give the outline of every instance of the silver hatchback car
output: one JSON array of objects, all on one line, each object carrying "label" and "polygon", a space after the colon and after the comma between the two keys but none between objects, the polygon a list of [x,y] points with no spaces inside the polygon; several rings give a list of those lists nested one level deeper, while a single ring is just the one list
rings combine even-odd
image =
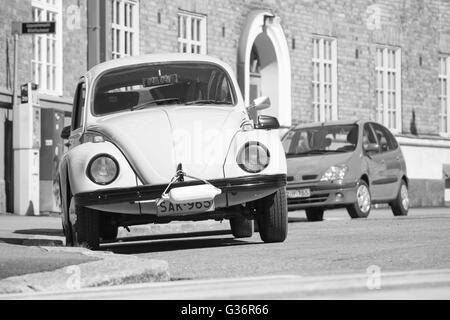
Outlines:
[{"label": "silver hatchback car", "polygon": [[288,131],[282,139],[287,156],[288,178],[287,196],[289,210],[305,209],[308,221],[322,221],[325,209],[346,208],[351,218],[366,218],[369,214],[373,203],[389,203],[395,216],[406,216],[409,208],[408,181],[404,157],[398,143],[392,133],[386,127],[374,122],[356,121],[334,121],[330,122],[300,125]]}]

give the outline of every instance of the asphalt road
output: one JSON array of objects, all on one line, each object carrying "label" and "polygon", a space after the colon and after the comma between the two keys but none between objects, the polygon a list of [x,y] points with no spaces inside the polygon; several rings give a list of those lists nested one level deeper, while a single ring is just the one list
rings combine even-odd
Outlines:
[{"label": "asphalt road", "polygon": [[285,243],[273,244],[264,244],[256,233],[252,238],[236,240],[229,234],[202,237],[173,239],[140,238],[138,242],[127,242],[105,245],[103,249],[123,254],[131,254],[154,259],[162,259],[169,262],[171,275],[174,280],[207,279],[284,275],[316,276],[314,275],[365,274],[370,266],[375,266],[382,272],[392,272],[401,271],[450,268],[450,208],[438,209],[412,209],[407,217],[394,217],[388,209],[373,210],[369,218],[361,220],[350,220],[346,212],[342,210],[325,212],[325,221],[311,223],[306,221],[303,211],[290,213],[289,236]]}]

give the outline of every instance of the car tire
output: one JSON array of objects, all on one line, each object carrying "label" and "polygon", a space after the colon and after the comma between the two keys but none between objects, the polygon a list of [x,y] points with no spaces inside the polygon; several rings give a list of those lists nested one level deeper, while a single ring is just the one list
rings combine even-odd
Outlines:
[{"label": "car tire", "polygon": [[368,184],[364,180],[360,180],[358,184],[356,194],[357,202],[346,207],[349,214],[352,219],[367,218],[370,212],[371,208],[371,197],[370,190]]},{"label": "car tire", "polygon": [[257,201],[256,204],[256,217],[258,224],[259,233],[262,240],[266,243],[284,242],[287,237],[288,229],[288,215],[286,193],[286,188],[284,187],[279,189],[276,193]]},{"label": "car tire", "polygon": [[394,216],[407,216],[409,209],[409,197],[408,188],[405,181],[403,180],[402,179],[400,186],[396,199],[392,202],[390,204],[391,208],[393,212]]},{"label": "car tire", "polygon": [[72,234],[73,246],[78,247],[84,247],[92,250],[96,250],[99,248],[100,238],[99,213],[94,210],[74,205],[74,199],[72,198],[70,203],[69,216],[75,220],[73,223],[71,220],[72,230]]},{"label": "car tire", "polygon": [[253,220],[249,220],[247,219],[243,216],[239,214],[234,217],[230,219],[230,223],[231,229],[233,235],[236,239],[243,238],[249,238],[253,236],[254,231],[253,224]]},{"label": "car tire", "polygon": [[65,246],[71,247],[73,244],[72,230],[70,222],[69,213],[69,207],[66,202],[68,200],[62,197],[62,190],[60,185],[61,212],[61,217],[62,229],[65,239]]},{"label": "car tire", "polygon": [[320,207],[315,207],[317,208],[311,208],[305,209],[306,216],[308,221],[311,222],[316,222],[323,221],[324,209]]}]

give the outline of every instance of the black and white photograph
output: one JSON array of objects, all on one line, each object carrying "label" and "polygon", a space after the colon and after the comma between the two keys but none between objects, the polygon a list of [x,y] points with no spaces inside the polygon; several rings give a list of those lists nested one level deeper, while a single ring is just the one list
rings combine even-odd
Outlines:
[{"label": "black and white photograph", "polygon": [[142,300],[165,304],[166,318],[275,318],[281,307],[275,302],[323,300],[357,301],[364,300],[450,300],[450,0],[0,0],[0,300],[103,300]]}]

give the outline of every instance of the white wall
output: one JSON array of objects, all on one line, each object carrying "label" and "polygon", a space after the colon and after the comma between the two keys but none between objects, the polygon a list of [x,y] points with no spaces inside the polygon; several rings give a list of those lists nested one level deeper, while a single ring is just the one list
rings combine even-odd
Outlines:
[{"label": "white wall", "polygon": [[443,164],[450,164],[450,141],[437,139],[423,139],[404,137],[397,137],[398,142],[399,142],[406,161],[408,177],[412,179],[440,180],[444,178],[443,169]]}]

